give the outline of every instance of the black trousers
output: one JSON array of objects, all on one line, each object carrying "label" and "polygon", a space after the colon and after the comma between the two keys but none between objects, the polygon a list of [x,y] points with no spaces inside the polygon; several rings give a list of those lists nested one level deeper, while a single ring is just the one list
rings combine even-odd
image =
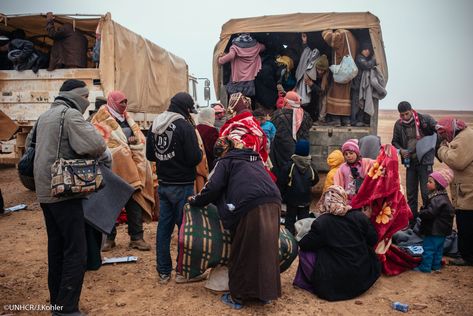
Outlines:
[{"label": "black trousers", "polygon": [[460,254],[463,259],[469,263],[473,263],[473,210],[460,210],[456,209],[456,223],[458,231],[458,245]]},{"label": "black trousers", "polygon": [[423,205],[427,205],[428,195],[427,185],[427,181],[429,176],[432,172],[432,165],[424,165],[416,163],[412,163],[409,168],[406,168],[406,182],[407,196],[408,204],[414,216],[414,222],[418,215],[418,203],[419,185],[420,188]]},{"label": "black trousers", "polygon": [[[143,225],[142,216],[143,210],[141,206],[131,197],[125,206],[126,211],[127,215],[128,233],[131,240],[138,240],[143,239]],[[113,227],[111,234],[106,237],[110,240],[115,240],[117,232],[116,227]]]},{"label": "black trousers", "polygon": [[48,240],[48,284],[50,295],[50,304],[53,305],[63,306],[62,313],[68,313],[77,312],[86,266],[87,252],[84,217],[81,199],[74,199],[61,202],[46,204],[40,204],[43,210],[46,224]]},{"label": "black trousers", "polygon": [[296,221],[305,218],[309,217],[309,205],[307,206],[299,206],[291,205],[287,204],[286,214],[285,221],[285,226],[294,236],[295,234],[295,229],[294,225]]}]

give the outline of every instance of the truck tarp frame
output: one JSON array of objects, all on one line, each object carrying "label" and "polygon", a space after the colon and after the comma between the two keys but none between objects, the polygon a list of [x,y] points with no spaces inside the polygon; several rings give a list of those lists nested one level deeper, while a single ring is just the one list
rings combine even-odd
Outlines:
[{"label": "truck tarp frame", "polygon": [[[55,19],[60,25],[69,22],[85,33],[89,42],[89,48],[94,46],[96,29],[100,22],[101,36],[101,53],[99,67],[101,84],[106,96],[112,90],[122,90],[128,97],[128,111],[135,112],[160,113],[166,110],[173,95],[182,91],[188,91],[188,66],[184,60],[137,34],[127,29],[111,19],[111,15],[108,12],[105,16],[96,15],[92,18],[88,15],[55,15]],[[19,28],[24,30],[28,38],[32,37],[51,47],[53,41],[47,35],[45,28],[46,24],[46,14],[18,15],[6,15],[0,14],[0,30],[9,31]]]},{"label": "truck tarp frame", "polygon": [[379,19],[369,12],[362,12],[358,13],[299,13],[235,19],[230,20],[223,25],[220,36],[220,40],[215,47],[213,58],[213,77],[216,94],[218,97],[221,78],[221,71],[217,61],[219,54],[224,51],[230,39],[233,34],[242,33],[279,32],[288,32],[293,33],[322,31],[328,29],[368,29],[376,58],[381,71],[387,82],[388,76],[388,72],[384,47]]}]

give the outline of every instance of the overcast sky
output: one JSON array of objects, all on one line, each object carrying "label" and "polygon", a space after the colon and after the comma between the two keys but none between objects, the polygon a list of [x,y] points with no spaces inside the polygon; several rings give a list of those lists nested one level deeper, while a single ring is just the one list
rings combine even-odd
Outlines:
[{"label": "overcast sky", "polygon": [[[388,96],[379,104],[383,109],[395,108],[400,101],[407,100],[418,109],[473,110],[473,64],[472,60],[473,46],[473,19],[470,15],[473,11],[473,1],[463,0],[400,0],[394,1],[382,0],[332,1],[298,0],[285,1],[275,0],[239,0],[235,1],[189,0],[153,1],[131,0],[68,0],[44,1],[0,0],[0,11],[7,14],[22,13],[43,13],[50,11],[58,13],[111,13],[114,20],[186,60],[191,73],[198,77],[212,77],[211,61],[213,49],[219,38],[221,27],[228,19],[265,15],[303,12],[356,12],[369,11],[380,18],[389,71]],[[215,98],[213,89],[211,98]]]}]

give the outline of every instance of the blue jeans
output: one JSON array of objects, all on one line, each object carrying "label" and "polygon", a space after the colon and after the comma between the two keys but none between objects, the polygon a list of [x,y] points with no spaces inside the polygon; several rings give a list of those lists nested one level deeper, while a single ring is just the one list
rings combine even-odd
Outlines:
[{"label": "blue jeans", "polygon": [[423,242],[423,250],[422,261],[419,268],[422,272],[430,272],[433,270],[439,270],[441,267],[441,262],[443,254],[443,249],[445,238],[445,236],[425,236]]},{"label": "blue jeans", "polygon": [[160,184],[158,187],[158,191],[160,202],[160,214],[157,229],[156,249],[157,261],[157,270],[159,274],[170,274],[172,270],[172,262],[170,252],[170,247],[171,237],[175,224],[179,228],[182,222],[183,208],[189,196],[193,195],[194,191],[194,184],[184,185],[170,185]]}]

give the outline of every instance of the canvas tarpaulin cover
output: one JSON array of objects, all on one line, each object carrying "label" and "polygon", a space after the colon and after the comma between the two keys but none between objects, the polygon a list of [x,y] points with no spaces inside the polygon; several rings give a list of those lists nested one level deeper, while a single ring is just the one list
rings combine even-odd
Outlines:
[{"label": "canvas tarpaulin cover", "polygon": [[[131,31],[112,20],[110,12],[103,16],[97,15],[55,15],[55,26],[59,27],[65,23],[70,23],[85,34],[90,48],[94,46],[97,27],[100,22],[101,42],[101,53],[99,67],[101,84],[105,95],[114,90],[121,90],[128,96],[128,110],[134,112],[144,112],[159,113],[167,109],[171,97],[179,91],[188,91],[188,66],[184,60],[137,34]],[[0,31],[10,32],[16,29],[24,29],[27,39],[33,39],[37,48],[47,51],[54,41],[46,35],[46,14],[4,15],[0,13]]]},{"label": "canvas tarpaulin cover", "polygon": [[281,32],[293,33],[322,31],[328,29],[368,29],[374,52],[377,59],[378,65],[387,83],[388,76],[388,72],[384,47],[379,19],[369,12],[361,12],[359,13],[300,13],[233,19],[224,24],[220,36],[220,40],[215,47],[213,59],[213,75],[215,91],[218,92],[221,76],[220,68],[217,61],[218,57],[225,49],[230,39],[233,34],[244,33]]}]

